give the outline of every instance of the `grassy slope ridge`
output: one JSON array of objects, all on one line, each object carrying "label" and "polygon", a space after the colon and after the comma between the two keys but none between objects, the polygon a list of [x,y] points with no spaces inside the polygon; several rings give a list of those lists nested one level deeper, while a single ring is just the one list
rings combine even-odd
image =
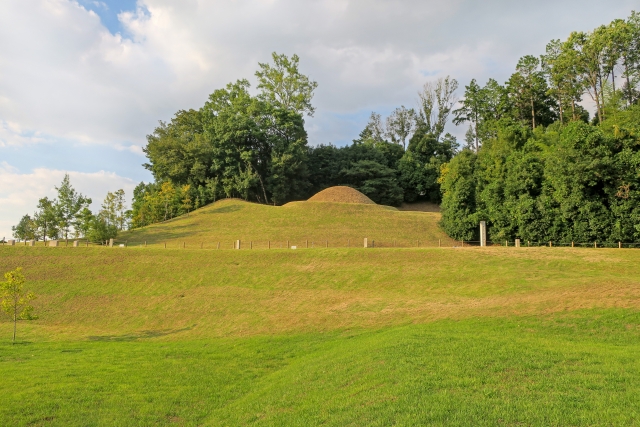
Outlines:
[{"label": "grassy slope ridge", "polygon": [[1,247],[0,270],[24,267],[29,287],[40,296],[35,302],[40,319],[18,325],[20,345],[10,346],[11,324],[4,317],[0,323],[0,367],[6,392],[0,395],[0,425],[30,426],[131,425],[465,425],[637,425],[640,421],[640,264],[635,250],[540,248],[321,249],[305,251],[227,251],[148,248],[49,248]]},{"label": "grassy slope ridge", "polygon": [[232,242],[238,239],[248,242],[253,240],[255,248],[266,248],[270,239],[275,247],[289,240],[291,245],[304,246],[307,240],[315,246],[326,246],[327,240],[330,247],[347,247],[350,238],[352,246],[361,246],[364,238],[374,240],[380,245],[392,246],[395,239],[397,246],[415,246],[418,239],[425,246],[438,246],[438,240],[450,246],[452,242],[438,227],[440,213],[399,211],[390,207],[374,205],[321,202],[292,202],[280,207],[250,203],[234,199],[215,202],[188,215],[121,234],[117,239],[135,245],[146,243],[150,245],[167,243],[174,246],[187,242],[187,247],[199,247],[202,242],[205,248],[215,248],[220,241],[223,248],[232,247]]}]

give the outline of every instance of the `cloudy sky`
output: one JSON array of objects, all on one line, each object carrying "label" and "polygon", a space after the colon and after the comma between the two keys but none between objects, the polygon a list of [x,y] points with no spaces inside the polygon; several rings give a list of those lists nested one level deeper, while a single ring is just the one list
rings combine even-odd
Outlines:
[{"label": "cloudy sky", "polygon": [[[415,106],[418,90],[426,81],[451,74],[464,86],[474,77],[483,82],[490,77],[506,81],[520,55],[543,53],[546,43],[553,38],[565,38],[573,30],[589,30],[614,19],[627,17],[633,8],[640,8],[639,0],[539,0],[535,2],[504,0],[127,0],[1,0],[0,5],[0,236],[10,237],[10,228],[26,213],[33,213],[39,197],[55,195],[54,188],[68,172],[76,189],[93,198],[96,209],[107,191],[124,188],[129,197],[135,184],[152,178],[143,167],[145,138],[160,120],[168,120],[178,109],[199,108],[213,90],[239,78],[253,79],[258,62],[269,62],[271,52],[300,55],[302,71],[319,83],[314,100],[316,115],[307,121],[310,143],[345,144],[357,136],[372,110],[385,114],[400,105]],[[465,131],[451,128],[459,136]]]}]

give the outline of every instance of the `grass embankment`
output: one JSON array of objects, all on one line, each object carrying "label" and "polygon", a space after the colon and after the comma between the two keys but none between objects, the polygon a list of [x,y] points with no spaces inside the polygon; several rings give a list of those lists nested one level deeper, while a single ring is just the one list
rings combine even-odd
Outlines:
[{"label": "grass embankment", "polygon": [[0,394],[0,425],[391,425],[634,425],[640,423],[640,313],[640,253],[631,250],[538,248],[432,249],[320,249],[312,251],[232,251],[135,248],[7,248],[0,248],[0,270],[23,266],[31,289],[41,296],[36,302],[40,320],[18,325],[20,345],[10,345],[10,322],[0,322],[0,368],[6,393]]},{"label": "grass embankment", "polygon": [[222,248],[232,248],[235,240],[244,241],[243,247],[248,249],[251,241],[254,249],[266,249],[271,241],[272,248],[286,247],[286,243],[304,248],[308,242],[310,247],[335,247],[361,247],[365,238],[375,241],[377,246],[392,246],[415,247],[419,241],[421,246],[438,246],[439,240],[446,246],[451,246],[454,242],[440,230],[437,224],[441,214],[434,212],[416,212],[400,211],[394,208],[376,205],[318,202],[293,202],[283,206],[272,206],[249,203],[234,199],[220,201],[195,211],[188,215],[121,234],[117,240],[132,245],[162,245],[166,242],[169,247],[178,247],[186,243],[187,248],[216,248],[219,241]]}]

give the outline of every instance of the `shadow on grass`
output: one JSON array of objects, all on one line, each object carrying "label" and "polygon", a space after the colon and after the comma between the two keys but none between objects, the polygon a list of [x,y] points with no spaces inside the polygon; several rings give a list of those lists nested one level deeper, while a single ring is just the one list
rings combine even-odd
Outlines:
[{"label": "shadow on grass", "polygon": [[125,342],[136,341],[142,339],[156,338],[170,335],[191,330],[197,325],[193,325],[193,326],[180,329],[150,330],[152,331],[142,331],[138,333],[135,333],[120,335],[89,336],[88,341],[111,342]]},{"label": "shadow on grass", "polygon": [[9,341],[10,342],[6,342],[6,346],[10,347],[13,346],[24,346],[33,344],[33,342],[29,341],[17,341],[13,342]]},{"label": "shadow on grass", "polygon": [[207,211],[206,214],[219,214],[236,212],[244,208],[240,205],[231,205],[229,206],[225,206]]}]

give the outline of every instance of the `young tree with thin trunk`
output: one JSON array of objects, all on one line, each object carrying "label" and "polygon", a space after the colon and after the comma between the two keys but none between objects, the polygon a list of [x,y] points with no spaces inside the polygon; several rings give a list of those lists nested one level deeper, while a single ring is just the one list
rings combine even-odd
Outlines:
[{"label": "young tree with thin trunk", "polygon": [[33,313],[34,308],[30,305],[30,301],[34,300],[36,297],[33,292],[24,292],[25,277],[22,273],[22,267],[16,269],[4,274],[5,280],[0,286],[0,304],[4,312],[10,316],[13,322],[13,344],[15,344],[16,338],[17,322],[20,320],[32,320],[37,318]]},{"label": "young tree with thin trunk", "polygon": [[119,230],[124,230],[127,219],[126,210],[127,212],[126,206],[126,202],[125,193],[123,189],[119,189],[114,193],[115,199],[115,204],[114,208],[116,213],[116,219],[117,225]]}]

